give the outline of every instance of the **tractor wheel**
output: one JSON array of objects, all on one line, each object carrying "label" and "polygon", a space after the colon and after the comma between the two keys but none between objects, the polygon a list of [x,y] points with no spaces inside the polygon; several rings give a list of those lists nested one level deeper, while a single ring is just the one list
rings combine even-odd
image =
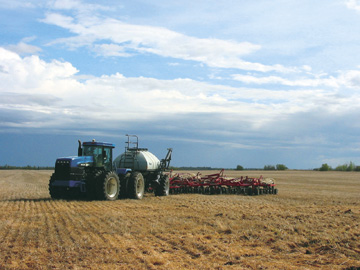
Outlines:
[{"label": "tractor wheel", "polygon": [[98,187],[99,187],[97,191],[98,193],[98,199],[103,200],[113,201],[117,199],[119,195],[120,187],[120,181],[118,175],[114,172],[110,172],[105,175],[104,173],[99,174],[99,175],[97,179]]},{"label": "tractor wheel", "polygon": [[61,193],[61,189],[60,187],[56,187],[52,186],[52,184],[55,180],[55,173],[53,173],[50,179],[49,184],[49,193],[52,199],[62,199],[62,195],[64,194]]},{"label": "tractor wheel", "polygon": [[127,175],[121,175],[119,176],[120,182],[120,187],[119,198],[121,199],[125,199],[129,197],[128,194],[128,189],[129,183],[130,173],[125,174]]},{"label": "tractor wheel", "polygon": [[166,175],[162,175],[160,178],[159,184],[155,189],[155,196],[168,196],[169,194],[170,184],[169,177]]},{"label": "tractor wheel", "polygon": [[145,181],[142,174],[139,172],[132,172],[129,179],[128,190],[128,194],[129,198],[133,199],[137,199],[141,200],[143,197],[145,190]]}]

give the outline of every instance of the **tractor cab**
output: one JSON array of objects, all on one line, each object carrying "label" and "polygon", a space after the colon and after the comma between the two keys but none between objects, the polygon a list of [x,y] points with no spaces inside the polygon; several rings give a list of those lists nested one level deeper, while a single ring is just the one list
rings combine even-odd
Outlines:
[{"label": "tractor cab", "polygon": [[79,140],[79,144],[78,155],[81,156],[87,156],[92,157],[93,161],[93,166],[99,168],[99,167],[103,167],[106,171],[111,171],[112,169],[112,149],[115,147],[114,144],[102,142],[97,142],[94,140],[90,142],[84,142],[81,148],[81,143]]}]

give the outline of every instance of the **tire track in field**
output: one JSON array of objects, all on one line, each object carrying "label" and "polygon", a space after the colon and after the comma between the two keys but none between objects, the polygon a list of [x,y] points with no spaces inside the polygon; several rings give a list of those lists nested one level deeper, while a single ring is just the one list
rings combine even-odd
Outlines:
[{"label": "tire track in field", "polygon": [[93,213],[86,211],[84,211],[83,205],[87,205],[87,202],[67,202],[69,207],[70,211],[65,212],[64,215],[68,224],[71,229],[68,234],[72,234],[72,240],[73,244],[78,244],[83,245],[90,244],[91,247],[95,246],[106,246],[107,242],[97,233],[98,229],[97,228],[97,221]]},{"label": "tire track in field", "polygon": [[[5,203],[1,203],[1,207],[2,211],[1,215],[1,222],[5,226],[1,226],[0,235],[0,261],[5,265],[11,263],[15,256],[17,256],[18,251],[15,251],[17,242],[16,240],[19,234],[20,230],[20,226],[19,221],[21,218],[21,212],[13,210],[13,207],[18,207],[16,203],[6,201]],[[2,264],[0,262],[0,269]]]},{"label": "tire track in field", "polygon": [[[1,224],[0,231],[0,244],[4,243],[6,241],[9,234],[14,223],[14,220],[17,219],[18,214],[11,207],[15,204],[14,203],[7,201],[3,201],[5,202],[0,202],[0,207],[2,210],[0,213],[0,226]],[[11,219],[8,218],[11,217]]]},{"label": "tire track in field", "polygon": [[[147,268],[151,269],[155,267],[165,266],[169,261],[173,262],[178,261],[179,267],[188,268],[188,264],[183,264],[179,258],[185,259],[188,261],[198,258],[203,254],[209,253],[206,246],[201,246],[198,244],[196,248],[192,248],[191,242],[181,243],[173,238],[171,240],[171,234],[166,234],[169,238],[151,232],[151,223],[152,221],[156,222],[152,216],[150,218],[148,215],[142,216],[144,214],[143,205],[129,207],[134,211],[128,211],[128,215],[122,215],[123,221],[128,222],[129,231],[124,233],[119,230],[116,231],[124,234],[102,233],[103,237],[107,239],[110,245],[116,248],[121,243],[125,248],[128,255],[132,254],[140,264]],[[109,221],[104,215],[97,213],[97,218],[101,224],[108,226]],[[111,207],[115,211],[124,210],[127,206],[121,206],[116,205]],[[156,226],[163,228],[169,225],[161,221]],[[121,222],[115,223],[119,226]]]},{"label": "tire track in field", "polygon": [[[104,263],[118,265],[126,265],[130,266],[135,263],[141,262],[141,258],[139,258],[138,262],[134,262],[134,257],[125,256],[127,255],[126,251],[121,249],[118,245],[122,245],[126,238],[118,235],[119,232],[117,226],[112,224],[114,219],[108,219],[108,215],[104,215],[104,211],[100,211],[107,202],[78,202],[66,202],[71,210],[63,214],[68,218],[70,227],[77,225],[76,236],[74,238],[81,247],[86,249],[90,252],[97,254],[91,258],[94,264],[98,263],[100,265]],[[112,209],[113,207],[114,202],[112,202],[111,207]]]},{"label": "tire track in field", "polygon": [[9,207],[12,204],[16,211],[17,215],[12,216],[12,220],[7,229],[8,231],[2,242],[3,245],[7,247],[6,258],[11,261],[15,259],[20,261],[24,259],[23,255],[22,248],[18,248],[26,245],[28,231],[23,229],[24,222],[28,221],[29,214],[26,212],[29,208],[27,202],[23,201],[17,201],[10,204],[9,203]]},{"label": "tire track in field", "polygon": [[[126,265],[131,268],[132,265],[142,265],[141,268],[152,269],[152,265],[159,263],[155,261],[151,262],[155,256],[149,256],[149,251],[153,248],[147,244],[150,241],[146,238],[142,238],[142,235],[137,235],[142,231],[141,224],[145,224],[141,220],[144,218],[129,219],[123,218],[126,216],[125,213],[128,207],[123,205],[121,201],[117,202],[93,202],[93,208],[97,210],[91,214],[91,218],[88,216],[83,217],[87,222],[92,224],[91,231],[98,235],[103,240],[103,246],[112,252],[114,256],[111,258],[105,258],[106,260],[111,261],[116,264]],[[106,213],[103,211],[99,211],[102,207],[107,209]],[[102,261],[99,257],[97,260]],[[133,205],[131,208],[136,208]]]},{"label": "tire track in field", "polygon": [[43,212],[45,217],[44,222],[44,241],[47,245],[49,250],[54,250],[52,249],[58,250],[60,246],[61,247],[64,246],[64,241],[62,237],[61,232],[62,228],[59,226],[57,214],[58,212],[57,206],[59,202],[57,201],[47,201],[41,204],[41,209]]}]

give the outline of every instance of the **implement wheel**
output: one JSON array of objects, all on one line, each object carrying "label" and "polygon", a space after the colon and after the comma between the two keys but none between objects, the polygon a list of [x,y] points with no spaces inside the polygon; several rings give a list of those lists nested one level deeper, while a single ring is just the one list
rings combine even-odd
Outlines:
[{"label": "implement wheel", "polygon": [[167,196],[169,195],[170,185],[169,177],[166,175],[162,175],[160,178],[159,185],[156,187],[155,192],[155,196]]},{"label": "implement wheel", "polygon": [[139,172],[132,172],[130,176],[128,186],[128,194],[129,198],[133,199],[137,199],[141,200],[143,197],[145,190],[145,181],[142,174]]}]

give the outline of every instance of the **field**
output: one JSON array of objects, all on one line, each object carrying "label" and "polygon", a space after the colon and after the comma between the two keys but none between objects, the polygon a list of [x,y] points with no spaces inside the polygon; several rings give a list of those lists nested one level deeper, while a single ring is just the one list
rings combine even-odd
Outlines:
[{"label": "field", "polygon": [[269,172],[255,171],[225,171],[227,176],[238,176],[242,175],[271,177],[275,179],[279,190],[279,195],[244,196],[238,195],[206,195],[192,194],[155,197],[148,193],[143,200],[93,201],[79,201],[51,200],[48,193],[48,181],[52,171],[15,170],[11,171],[0,171],[0,269],[350,269],[360,269],[360,173],[352,172],[278,171]]}]

